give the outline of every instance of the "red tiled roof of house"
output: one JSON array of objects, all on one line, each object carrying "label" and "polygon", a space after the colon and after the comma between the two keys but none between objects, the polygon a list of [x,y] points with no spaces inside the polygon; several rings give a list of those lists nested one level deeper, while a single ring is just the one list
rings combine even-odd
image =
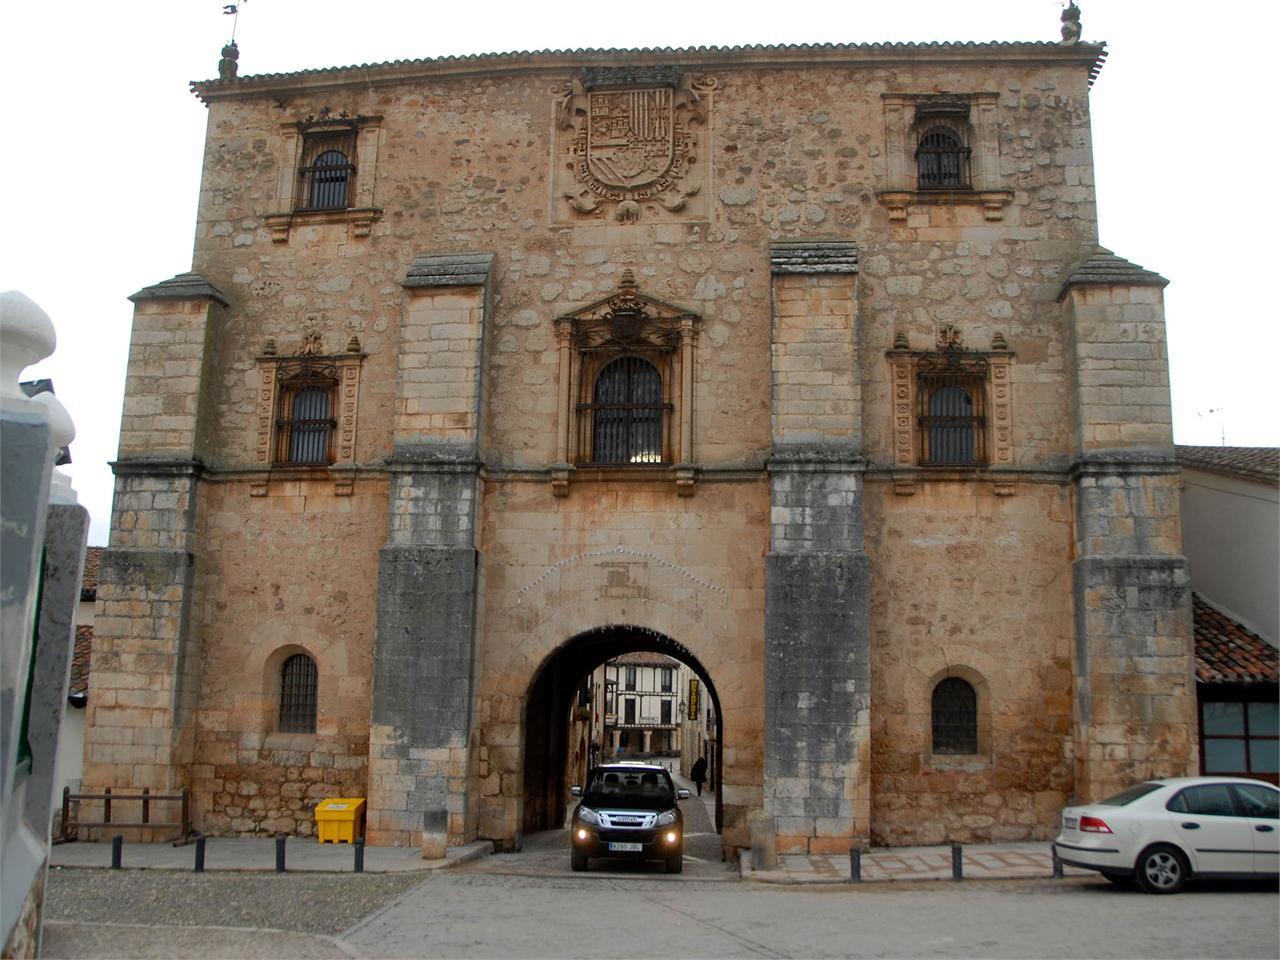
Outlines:
[{"label": "red tiled roof of house", "polygon": [[95,600],[99,579],[99,572],[101,560],[105,548],[100,546],[89,546],[86,550],[80,597],[82,601]]},{"label": "red tiled roof of house", "polygon": [[86,694],[88,690],[88,683],[90,668],[90,659],[94,628],[90,626],[77,626],[75,630],[75,638],[68,691],[68,695]]},{"label": "red tiled roof of house", "polygon": [[1195,642],[1196,674],[1198,681],[1206,683],[1276,683],[1280,678],[1280,653],[1263,639],[1208,604],[1202,597],[1193,593],[1193,625]]},{"label": "red tiled roof of house", "polygon": [[1253,447],[1199,446],[1177,445],[1175,449],[1178,461],[1184,467],[1236,476],[1280,485],[1280,447]]}]

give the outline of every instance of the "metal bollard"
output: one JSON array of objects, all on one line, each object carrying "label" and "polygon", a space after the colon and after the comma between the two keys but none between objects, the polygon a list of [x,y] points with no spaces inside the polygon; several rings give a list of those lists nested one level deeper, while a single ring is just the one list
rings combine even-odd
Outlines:
[{"label": "metal bollard", "polygon": [[284,835],[276,836],[275,855],[276,853],[275,872],[282,873],[286,872],[286,855],[285,851],[286,839]]},{"label": "metal bollard", "polygon": [[112,839],[111,864],[111,869],[118,870],[122,868],[122,853],[123,839],[122,835],[115,835]]},{"label": "metal bollard", "polygon": [[1052,864],[1052,874],[1054,878],[1063,878],[1063,864],[1056,852],[1056,847],[1051,846]]},{"label": "metal bollard", "polygon": [[205,836],[198,836],[195,841],[194,868],[194,872],[201,873],[205,871]]},{"label": "metal bollard", "polygon": [[951,846],[952,858],[952,868],[953,880],[958,881],[963,880],[963,857],[961,844],[953,842]]},{"label": "metal bollard", "polygon": [[861,874],[861,847],[853,846],[849,849],[850,871],[850,882],[855,883],[860,883],[862,879]]},{"label": "metal bollard", "polygon": [[363,837],[356,837],[354,844],[354,873],[364,873],[364,864],[365,842]]}]

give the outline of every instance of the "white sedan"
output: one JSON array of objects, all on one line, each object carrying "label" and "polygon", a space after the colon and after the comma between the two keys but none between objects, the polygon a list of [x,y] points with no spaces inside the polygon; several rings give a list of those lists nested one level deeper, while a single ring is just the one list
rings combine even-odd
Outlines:
[{"label": "white sedan", "polygon": [[1065,864],[1098,871],[1116,883],[1133,880],[1150,893],[1175,893],[1191,878],[1249,878],[1280,873],[1280,789],[1260,781],[1223,777],[1189,777],[1143,782],[1099,803],[1063,808],[1061,831],[1053,845],[1057,857]]}]

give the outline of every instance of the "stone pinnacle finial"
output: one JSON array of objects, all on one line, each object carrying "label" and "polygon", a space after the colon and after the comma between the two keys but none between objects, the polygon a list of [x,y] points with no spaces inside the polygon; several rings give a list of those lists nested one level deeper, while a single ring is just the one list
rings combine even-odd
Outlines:
[{"label": "stone pinnacle finial", "polygon": [[222,48],[221,55],[218,65],[219,78],[223,80],[233,79],[237,76],[239,51],[236,42],[232,40]]},{"label": "stone pinnacle finial", "polygon": [[628,267],[622,271],[619,287],[620,290],[633,293],[636,289],[636,283],[633,272]]},{"label": "stone pinnacle finial", "polygon": [[1063,44],[1074,44],[1080,41],[1082,30],[1080,20],[1081,12],[1079,7],[1075,4],[1074,0],[1070,0],[1067,7],[1063,11],[1060,18],[1062,22],[1061,32]]}]

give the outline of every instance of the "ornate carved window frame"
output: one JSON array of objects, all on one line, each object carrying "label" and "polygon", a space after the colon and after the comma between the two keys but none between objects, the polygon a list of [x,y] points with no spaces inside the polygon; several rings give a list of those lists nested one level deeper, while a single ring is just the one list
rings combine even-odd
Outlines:
[{"label": "ornate carved window frame", "polygon": [[[344,113],[335,114],[326,109],[300,121],[281,124],[282,152],[276,191],[276,212],[264,217],[274,243],[286,243],[293,225],[321,223],[347,223],[351,237],[364,238],[370,235],[373,223],[381,217],[382,210],[374,206],[374,189],[381,116],[349,116]],[[348,158],[353,167],[347,185],[346,206],[314,209],[307,207],[305,170],[320,146],[339,137],[350,140],[353,152]]]},{"label": "ornate carved window frame", "polygon": [[[692,438],[694,350],[699,326],[698,315],[639,293],[632,271],[624,270],[616,294],[555,320],[559,365],[559,414],[556,459],[552,472],[553,494],[567,497],[571,476],[589,476],[614,479],[635,479],[674,476],[680,496],[692,495],[695,478]],[[664,407],[662,464],[597,464],[592,462],[592,402],[596,377],[611,361],[628,356],[639,357],[654,365],[662,378]]]},{"label": "ornate carved window frame", "polygon": [[[361,370],[364,357],[358,338],[351,337],[344,354],[320,354],[320,334],[307,335],[296,355],[277,356],[274,340],[267,340],[262,354],[257,359],[257,401],[255,415],[255,467],[278,473],[285,471],[308,473],[319,471],[332,477],[336,471],[335,491],[339,496],[352,493],[355,457]],[[294,464],[281,460],[280,449],[282,440],[281,423],[286,413],[282,405],[288,398],[287,380],[296,374],[333,381],[330,412],[336,426],[330,438],[331,463],[323,465]],[[267,491],[266,479],[251,484],[251,496],[265,496]]]},{"label": "ornate carved window frame", "polygon": [[[1012,404],[1010,368],[1015,357],[1001,334],[994,335],[991,350],[979,351],[962,348],[958,329],[945,324],[940,331],[936,349],[924,351],[911,350],[905,336],[899,335],[894,348],[886,353],[891,369],[893,460],[896,493],[907,495],[914,493],[916,479],[925,471],[932,480],[955,476],[969,480],[974,473],[1012,467]],[[976,449],[982,453],[974,464],[925,464],[921,428],[922,405],[921,378],[953,375],[966,385],[983,392],[974,402],[983,420]],[[997,482],[995,492],[1001,496],[1013,493],[1013,483]]]},{"label": "ornate carved window frame", "polygon": [[[1012,202],[1013,192],[1002,187],[999,169],[997,93],[968,94],[883,94],[886,138],[886,187],[877,194],[879,201],[887,208],[891,222],[906,222],[909,207],[915,205],[980,205],[987,221],[1002,221],[1004,207]],[[922,187],[918,181],[917,153],[922,135],[937,127],[945,127],[956,135],[968,153],[968,180],[964,185],[948,187]]]}]

